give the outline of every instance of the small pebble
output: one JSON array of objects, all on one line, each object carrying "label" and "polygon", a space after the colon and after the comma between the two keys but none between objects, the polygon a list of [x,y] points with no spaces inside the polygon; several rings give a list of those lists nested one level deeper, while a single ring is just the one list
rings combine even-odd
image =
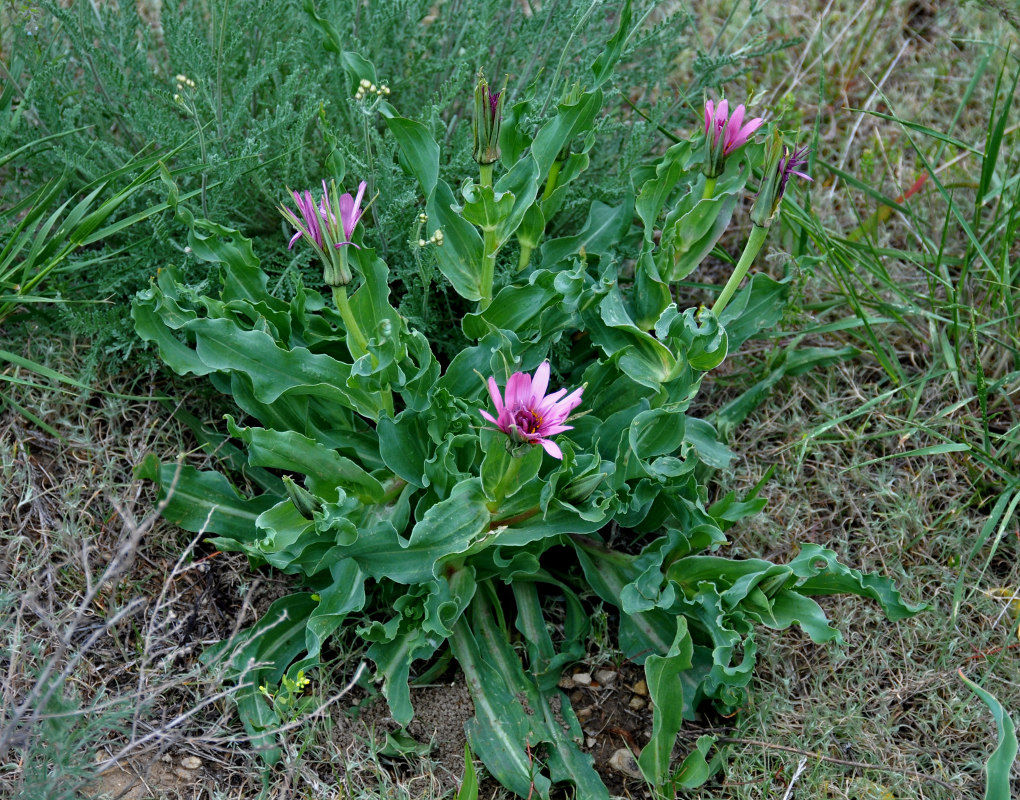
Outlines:
[{"label": "small pebble", "polygon": [[592,678],[590,674],[585,672],[574,673],[572,677],[573,681],[578,685],[587,686],[592,683]]},{"label": "small pebble", "polygon": [[202,760],[200,758],[193,756],[186,756],[181,761],[181,766],[187,770],[197,770],[201,768],[203,764]]},{"label": "small pebble", "polygon": [[586,747],[590,748],[594,747],[597,741],[594,737],[586,737]]},{"label": "small pebble", "polygon": [[615,671],[607,669],[601,669],[596,671],[594,676],[597,682],[602,685],[607,687],[611,686],[616,682],[617,674]]},{"label": "small pebble", "polygon": [[633,755],[629,750],[621,748],[614,752],[609,761],[609,765],[616,770],[631,777],[640,779],[643,777],[636,760]]},{"label": "small pebble", "polygon": [[640,680],[633,685],[634,686],[629,687],[635,694],[643,696],[647,696],[648,692],[647,685],[644,680]]},{"label": "small pebble", "polygon": [[628,705],[631,710],[639,710],[645,707],[646,701],[641,697],[637,696],[633,696],[630,701]]}]

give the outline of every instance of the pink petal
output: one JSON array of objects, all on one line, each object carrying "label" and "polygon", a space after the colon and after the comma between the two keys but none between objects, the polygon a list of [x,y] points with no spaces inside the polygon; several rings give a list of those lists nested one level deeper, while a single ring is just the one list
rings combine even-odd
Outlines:
[{"label": "pink petal", "polygon": [[704,116],[705,122],[705,133],[708,134],[711,130],[714,119],[714,104],[712,100],[707,100],[705,104],[705,112]]},{"label": "pink petal", "polygon": [[745,113],[745,108],[743,104],[739,104],[728,120],[726,132],[727,140],[727,145],[735,139],[739,133],[740,126],[742,125]]},{"label": "pink petal", "polygon": [[535,404],[540,403],[545,396],[549,381],[550,373],[550,366],[548,361],[543,361],[536,370],[533,377],[531,389],[532,399]]},{"label": "pink petal", "polygon": [[348,193],[341,195],[338,201],[338,209],[345,237],[349,238],[351,230],[353,232],[354,225],[348,223],[354,212],[354,198]]},{"label": "pink petal", "polygon": [[531,377],[528,373],[516,372],[508,379],[505,391],[505,403],[507,408],[516,409],[527,404],[531,397]]},{"label": "pink petal", "polygon": [[488,379],[488,390],[497,410],[497,414],[501,414],[504,407],[503,400],[499,392],[498,386],[493,376]]},{"label": "pink petal", "polygon": [[763,118],[754,118],[745,124],[740,130],[738,134],[744,141],[747,141],[754,132],[763,124],[764,120]]},{"label": "pink petal", "polygon": [[288,250],[292,249],[294,245],[302,235],[302,233],[299,229],[293,236],[290,240],[288,246]]},{"label": "pink petal", "polygon": [[581,403],[584,386],[577,388],[569,395],[557,404],[557,407],[566,409],[568,413],[578,406]]},{"label": "pink petal", "polygon": [[483,409],[479,409],[479,412],[485,419],[498,427],[500,425],[495,418],[490,415],[487,411]]},{"label": "pink petal", "polygon": [[543,438],[538,440],[538,442],[548,454],[557,459],[562,460],[562,452],[559,446],[555,442]]},{"label": "pink petal", "polygon": [[360,220],[363,213],[360,209],[361,203],[367,187],[367,181],[361,181],[359,185],[357,196],[352,198],[350,194],[345,194],[340,201],[340,214],[345,236],[349,239],[354,229]]},{"label": "pink petal", "polygon": [[719,103],[716,113],[716,117],[717,126],[720,127],[725,124],[729,117],[728,102],[729,101],[723,100]]}]

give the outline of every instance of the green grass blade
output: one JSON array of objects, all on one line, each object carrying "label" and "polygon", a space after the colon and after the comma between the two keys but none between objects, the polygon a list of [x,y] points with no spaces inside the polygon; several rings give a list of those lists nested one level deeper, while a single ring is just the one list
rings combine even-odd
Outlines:
[{"label": "green grass blade", "polygon": [[960,669],[959,674],[961,679],[973,693],[977,695],[991,711],[996,722],[998,734],[998,745],[986,763],[986,781],[985,800],[1012,800],[1010,771],[1019,751],[1015,725],[999,701],[991,694],[966,677]]}]

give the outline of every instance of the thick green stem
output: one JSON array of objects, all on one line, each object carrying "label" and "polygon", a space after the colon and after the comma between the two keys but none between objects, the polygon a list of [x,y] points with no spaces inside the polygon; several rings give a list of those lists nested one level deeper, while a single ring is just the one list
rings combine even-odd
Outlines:
[{"label": "thick green stem", "polygon": [[763,245],[768,233],[768,229],[760,226],[754,225],[743,252],[733,272],[712,308],[712,313],[718,317],[722,312],[736,291],[746,274],[754,259]]},{"label": "thick green stem", "polygon": [[508,494],[510,489],[514,484],[523,463],[524,457],[511,456],[503,474],[498,484],[494,489],[494,499],[486,504],[488,509],[492,513],[496,513]]},{"label": "thick green stem", "polygon": [[486,187],[491,187],[493,183],[494,162],[489,164],[479,164],[480,178],[480,185]]},{"label": "thick green stem", "polygon": [[706,181],[703,193],[703,199],[707,199],[713,196],[716,183],[717,179],[712,177],[706,177]]},{"label": "thick green stem", "polygon": [[477,310],[481,311],[488,307],[492,299],[497,244],[496,231],[485,229],[483,240],[483,253],[480,282],[481,296]]},{"label": "thick green stem", "polygon": [[345,285],[332,287],[333,299],[345,325],[349,340],[348,345],[352,355],[355,359],[367,353],[367,340],[351,310],[348,300]]},{"label": "thick green stem", "polygon": [[[483,253],[481,268],[480,283],[481,296],[478,308],[479,312],[484,310],[491,302],[497,244],[494,230],[484,230]],[[494,163],[479,165],[480,175],[480,186],[492,188],[493,180]]]}]

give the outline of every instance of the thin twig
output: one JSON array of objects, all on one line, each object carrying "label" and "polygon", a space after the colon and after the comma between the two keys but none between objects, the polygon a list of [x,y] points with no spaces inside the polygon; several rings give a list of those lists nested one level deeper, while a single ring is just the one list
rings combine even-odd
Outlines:
[{"label": "thin twig", "polygon": [[854,768],[896,773],[938,784],[955,793],[957,788],[938,778],[908,769],[840,759],[828,756],[812,751],[751,739],[727,737],[717,739],[717,744],[740,744],[760,747],[782,751],[817,759],[826,762]]}]

